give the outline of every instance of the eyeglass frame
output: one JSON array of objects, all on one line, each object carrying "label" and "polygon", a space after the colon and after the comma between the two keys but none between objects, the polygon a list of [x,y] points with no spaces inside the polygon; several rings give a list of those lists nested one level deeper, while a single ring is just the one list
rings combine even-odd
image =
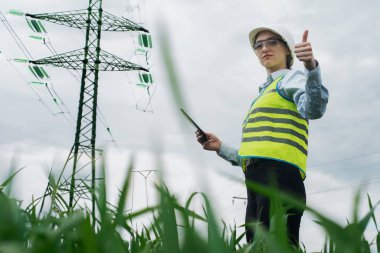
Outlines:
[{"label": "eyeglass frame", "polygon": [[[265,40],[263,40],[259,42],[255,42],[253,45],[253,49],[256,51],[262,50],[262,49],[265,43],[265,46],[267,46],[266,42],[270,41],[274,41],[279,42],[286,46],[287,46],[287,44],[283,39],[274,37],[270,37],[272,38],[269,38]],[[261,48],[257,48],[257,44],[258,44],[262,47]],[[276,45],[270,46],[268,47],[274,47],[278,45],[276,42]]]}]

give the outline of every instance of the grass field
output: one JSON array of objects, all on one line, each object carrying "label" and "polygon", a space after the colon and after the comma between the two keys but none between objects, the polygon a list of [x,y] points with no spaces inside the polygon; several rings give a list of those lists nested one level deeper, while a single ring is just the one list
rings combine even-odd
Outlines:
[{"label": "grass field", "polygon": [[[377,228],[377,224],[374,211],[379,203],[373,204],[368,195],[368,213],[362,217],[358,217],[358,208],[360,200],[360,194],[356,194],[353,220],[347,221],[347,226],[342,226],[311,208],[303,205],[290,197],[272,188],[251,183],[248,187],[271,198],[273,205],[271,226],[269,230],[264,229],[258,224],[253,224],[257,234],[252,244],[246,244],[244,234],[237,234],[237,227],[224,224],[215,214],[205,193],[193,193],[182,206],[169,191],[163,182],[156,186],[160,200],[157,206],[150,207],[131,213],[125,211],[130,186],[133,163],[128,168],[128,173],[124,181],[117,203],[112,205],[107,200],[107,187],[104,180],[100,180],[96,189],[96,221],[91,220],[93,216],[90,209],[78,207],[74,210],[66,209],[61,207],[67,206],[66,199],[55,186],[54,178],[50,178],[49,184],[54,187],[52,193],[34,201],[27,208],[22,208],[19,201],[11,198],[8,194],[11,181],[17,172],[0,185],[0,253],[22,253],[29,252],[33,253],[56,252],[85,253],[110,252],[114,253],[129,252],[260,252],[308,252],[304,246],[299,248],[292,247],[288,242],[285,227],[286,218],[284,214],[284,204],[290,204],[299,208],[304,208],[315,217],[316,223],[323,227],[326,235],[326,240],[321,252],[326,253],[335,252],[339,253],[380,252],[380,235],[379,230],[376,238],[365,238],[364,234],[369,223],[373,222]],[[203,212],[197,213],[190,207],[194,197],[201,197],[203,201]],[[143,216],[148,216],[152,222],[143,225],[141,229],[137,229],[132,226],[133,220]],[[43,211],[39,212],[39,207],[43,200],[49,203]],[[102,178],[106,178],[104,165],[102,170]]]}]

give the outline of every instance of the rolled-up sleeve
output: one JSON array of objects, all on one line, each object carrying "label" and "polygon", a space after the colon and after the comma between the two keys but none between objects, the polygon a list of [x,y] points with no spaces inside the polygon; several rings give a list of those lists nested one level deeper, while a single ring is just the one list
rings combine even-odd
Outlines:
[{"label": "rolled-up sleeve", "polygon": [[219,153],[217,153],[220,157],[231,163],[232,165],[237,166],[241,166],[241,160],[238,154],[238,150],[228,144],[224,143],[222,143]]},{"label": "rolled-up sleeve", "polygon": [[295,102],[298,110],[303,117],[307,119],[316,119],[321,118],[324,114],[326,110],[329,95],[328,91],[324,85],[322,84],[320,67],[319,65],[314,69],[310,71],[305,70],[305,72],[298,70],[290,71],[284,78],[279,85],[279,90],[280,94],[287,99]]}]

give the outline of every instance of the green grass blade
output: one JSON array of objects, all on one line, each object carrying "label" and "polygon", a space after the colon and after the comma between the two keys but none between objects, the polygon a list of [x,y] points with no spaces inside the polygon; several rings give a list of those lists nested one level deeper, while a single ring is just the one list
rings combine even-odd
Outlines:
[{"label": "green grass blade", "polygon": [[[91,201],[96,201],[99,213],[100,219],[104,226],[105,224],[109,222],[107,215],[107,196],[106,181],[105,162],[105,158],[102,158],[101,167],[101,173],[100,177],[103,178],[99,180],[98,185],[98,193],[96,197]],[[93,225],[95,225],[95,213],[92,213],[93,221]],[[90,190],[89,186],[87,186]]]},{"label": "green grass blade", "polygon": [[160,214],[159,221],[161,222],[163,229],[162,240],[164,249],[168,252],[179,253],[180,251],[179,244],[179,240],[177,226],[177,220],[176,218],[174,204],[177,201],[170,194],[167,188],[163,184],[160,188],[160,196],[161,200],[160,205]]},{"label": "green grass blade", "polygon": [[[375,215],[376,214],[372,213],[372,219],[375,225],[376,229],[378,233],[380,232],[378,228],[376,218],[375,219]],[[372,211],[373,207],[370,196],[368,195],[370,194],[367,194],[368,202],[369,206]]]},{"label": "green grass blade", "polygon": [[374,217],[374,212],[377,207],[380,203],[380,202],[377,202],[363,218],[358,222],[358,226],[360,230],[361,234],[363,234],[371,218]]},{"label": "green grass blade", "polygon": [[118,206],[116,212],[116,216],[115,220],[116,224],[120,224],[124,223],[124,213],[128,191],[132,176],[133,166],[134,166],[133,157],[132,158],[128,167],[127,174],[120,194]]},{"label": "green grass blade", "polygon": [[10,199],[4,194],[0,193],[0,244],[8,241],[9,242],[13,241],[14,242],[23,242],[25,239],[25,231],[27,231],[26,222],[26,218],[17,205],[16,201]]},{"label": "green grass blade", "polygon": [[87,216],[83,223],[79,226],[79,234],[81,235],[82,239],[81,241],[83,249],[83,253],[100,253],[95,232],[91,224],[91,220],[89,216]]},{"label": "green grass blade", "polygon": [[333,253],[334,251],[334,243],[332,239],[330,239],[329,242],[329,253]]},{"label": "green grass blade", "polygon": [[205,203],[205,207],[204,207],[206,218],[207,216],[208,224],[208,236],[209,252],[228,252],[228,249],[221,235],[221,233],[213,211],[210,203],[206,195],[207,194],[201,193]]},{"label": "green grass blade", "polygon": [[202,221],[207,222],[207,219],[203,217],[195,212],[191,210],[189,210],[183,207],[178,204],[174,204],[175,209],[180,211],[182,212],[186,212],[189,218],[194,218]]},{"label": "green grass blade", "polygon": [[[1,182],[0,188],[0,192],[4,192],[3,191],[6,186],[9,186],[6,194],[9,196],[11,188],[11,185],[12,181],[17,174],[26,167],[22,167],[22,168],[13,173],[11,172],[11,174],[2,184]],[[14,170],[11,167],[11,171]]]},{"label": "green grass blade", "polygon": [[175,68],[175,64],[171,53],[171,49],[167,34],[163,27],[164,26],[161,26],[160,39],[161,49],[161,53],[169,80],[169,84],[172,92],[173,97],[178,108],[186,108],[185,104],[185,100],[180,87],[180,83],[179,79],[177,75],[177,71]]},{"label": "green grass blade", "polygon": [[354,223],[358,223],[359,219],[359,209],[361,197],[361,189],[359,188],[356,192],[354,199],[353,206],[353,217]]},{"label": "green grass blade", "polygon": [[142,209],[138,211],[136,211],[127,215],[125,215],[125,220],[133,220],[133,219],[143,215],[146,214],[152,213],[160,208],[160,206],[152,206],[154,207],[150,207]]}]

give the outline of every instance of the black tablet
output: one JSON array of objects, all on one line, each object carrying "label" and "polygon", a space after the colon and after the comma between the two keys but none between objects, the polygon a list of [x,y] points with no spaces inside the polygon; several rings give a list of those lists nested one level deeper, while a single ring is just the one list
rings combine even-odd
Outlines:
[{"label": "black tablet", "polygon": [[207,136],[203,130],[195,123],[192,119],[184,110],[184,109],[180,108],[182,109],[180,109],[183,114],[193,126],[195,126],[200,133],[201,133],[202,137],[200,141],[202,142],[202,143],[207,141],[208,140]]}]

